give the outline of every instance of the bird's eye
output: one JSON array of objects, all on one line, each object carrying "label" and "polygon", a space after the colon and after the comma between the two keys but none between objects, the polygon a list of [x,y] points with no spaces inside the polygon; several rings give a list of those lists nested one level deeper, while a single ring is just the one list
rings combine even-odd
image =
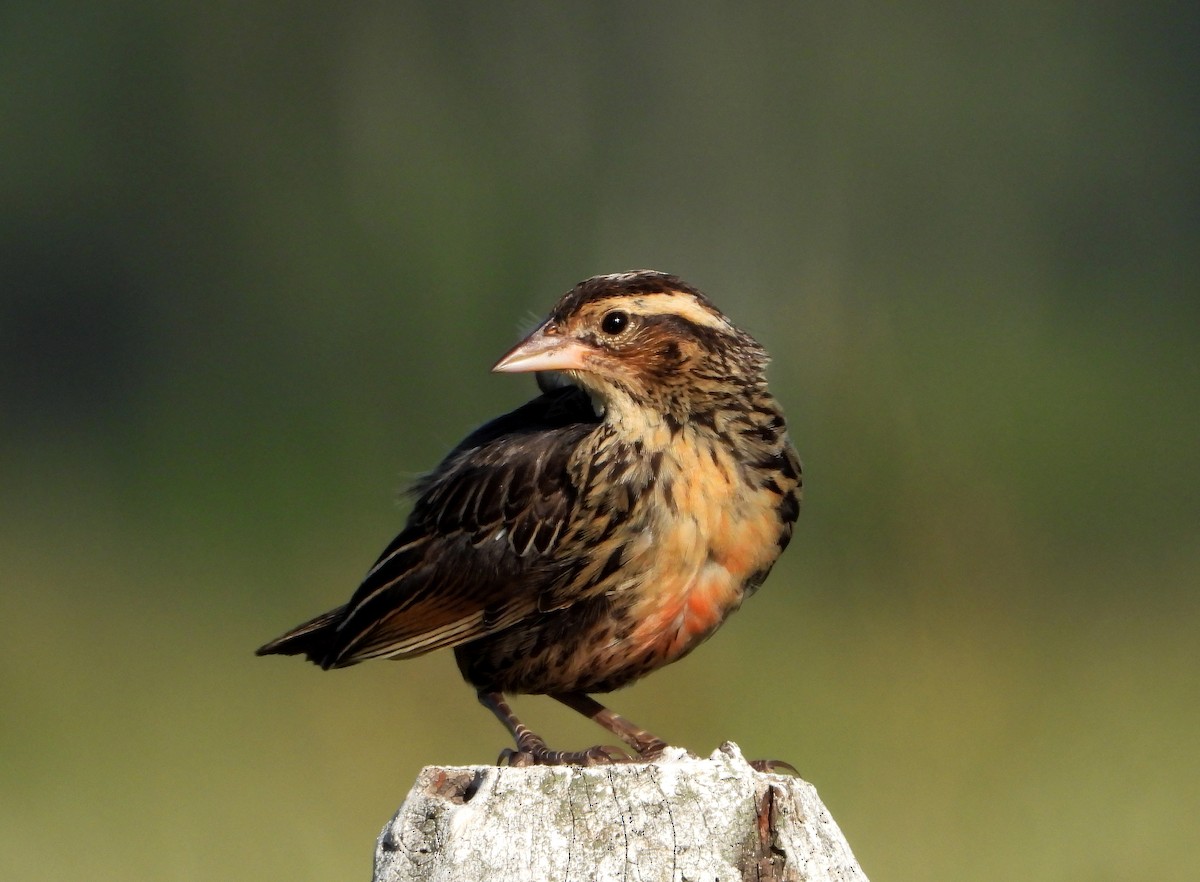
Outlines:
[{"label": "bird's eye", "polygon": [[629,323],[629,315],[623,311],[615,310],[607,313],[603,318],[601,324],[601,330],[606,334],[612,336],[616,336],[626,329]]}]

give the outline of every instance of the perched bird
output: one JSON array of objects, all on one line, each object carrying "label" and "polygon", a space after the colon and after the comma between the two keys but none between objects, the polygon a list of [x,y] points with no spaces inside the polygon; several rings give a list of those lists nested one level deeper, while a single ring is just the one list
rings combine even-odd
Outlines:
[{"label": "perched bird", "polygon": [[667,744],[588,697],[616,689],[686,655],[709,636],[763,582],[791,536],[801,494],[801,466],[765,377],[768,355],[753,338],[733,325],[707,297],[675,276],[651,270],[592,277],[567,292],[540,326],[494,365],[494,372],[536,372],[542,395],[474,431],[413,488],[417,500],[403,532],[385,549],[349,602],[260,647],[258,654],[303,655],[326,670],[376,658],[402,659],[453,646],[461,673],[513,735],[517,748],[501,756],[514,764],[612,762],[631,758],[611,747],[559,752],[519,722],[503,693],[547,694],[593,719],[623,741],[636,758],[655,757]]}]

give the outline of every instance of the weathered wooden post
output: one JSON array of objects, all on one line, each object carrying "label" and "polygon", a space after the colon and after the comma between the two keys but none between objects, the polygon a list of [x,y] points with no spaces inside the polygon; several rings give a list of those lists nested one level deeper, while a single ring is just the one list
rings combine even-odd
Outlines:
[{"label": "weathered wooden post", "polygon": [[463,882],[467,880],[557,881],[636,880],[643,882],[725,882],[731,880],[829,880],[867,882],[846,841],[811,784],[794,777],[758,772],[745,761],[736,745],[727,743],[705,760],[671,748],[660,761],[580,768],[571,766],[511,768],[491,766],[425,767],[399,811],[378,837],[373,882]]}]

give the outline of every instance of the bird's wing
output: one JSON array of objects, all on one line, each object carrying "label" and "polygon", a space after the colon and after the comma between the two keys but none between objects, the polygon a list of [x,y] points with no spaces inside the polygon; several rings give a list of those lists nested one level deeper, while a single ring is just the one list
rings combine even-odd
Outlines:
[{"label": "bird's wing", "polygon": [[416,485],[418,498],[405,530],[384,551],[344,610],[322,664],[338,667],[377,657],[407,657],[466,642],[508,627],[537,610],[539,590],[556,575],[552,552],[574,509],[576,493],[567,473],[567,460],[578,443],[595,428],[596,418],[586,397],[574,388],[554,390],[477,430],[456,448],[436,470]]}]

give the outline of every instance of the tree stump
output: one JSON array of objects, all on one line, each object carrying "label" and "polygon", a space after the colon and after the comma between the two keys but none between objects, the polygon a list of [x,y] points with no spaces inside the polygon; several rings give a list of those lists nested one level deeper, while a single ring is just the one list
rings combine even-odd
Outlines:
[{"label": "tree stump", "polygon": [[811,784],[794,777],[756,772],[744,759],[736,745],[728,742],[705,761],[673,748],[655,762],[582,767],[425,767],[398,813],[382,831],[376,848],[374,882],[460,882],[464,880],[560,881],[627,880],[646,882],[729,882],[733,880],[812,880],[867,881],[849,846]]}]

